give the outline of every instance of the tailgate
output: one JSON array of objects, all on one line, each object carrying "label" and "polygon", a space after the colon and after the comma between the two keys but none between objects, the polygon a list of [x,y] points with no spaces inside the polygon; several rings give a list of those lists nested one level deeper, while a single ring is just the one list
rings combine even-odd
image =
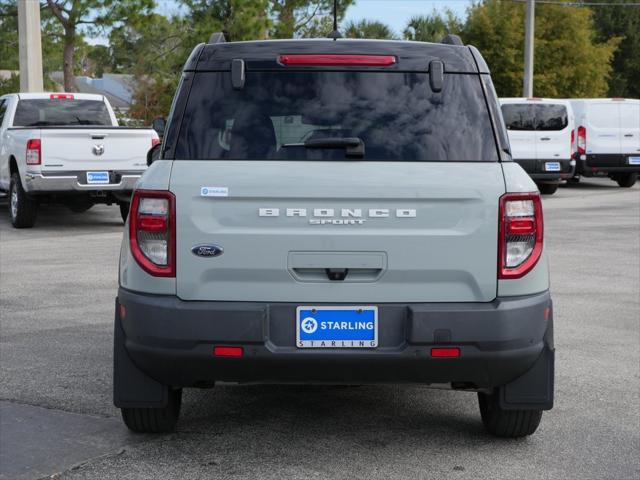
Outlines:
[{"label": "tailgate", "polygon": [[[177,293],[184,300],[377,303],[392,302],[487,302],[496,298],[497,280],[498,199],[505,191],[500,163],[347,162],[174,161],[170,188],[177,197]],[[192,254],[192,248],[199,245],[217,245],[225,251],[221,256],[203,257]]]},{"label": "tailgate", "polygon": [[146,169],[146,155],[151,146],[152,130],[123,128],[103,129],[98,127],[94,129],[81,128],[51,129],[42,129],[41,133],[43,170],[48,171],[133,170],[139,171]]}]

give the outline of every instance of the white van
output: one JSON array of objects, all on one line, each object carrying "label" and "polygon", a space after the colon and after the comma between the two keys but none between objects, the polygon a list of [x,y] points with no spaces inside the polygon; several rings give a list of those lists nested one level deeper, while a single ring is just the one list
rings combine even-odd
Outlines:
[{"label": "white van", "polygon": [[575,162],[573,158],[575,129],[573,110],[568,100],[533,98],[501,98],[500,102],[504,119],[508,133],[513,160],[520,164],[536,183],[542,194],[554,194],[562,180],[570,179],[574,173]]},{"label": "white van", "polygon": [[640,100],[635,99],[614,98],[610,99],[588,99],[570,100],[576,116],[577,133],[576,144],[578,156],[576,173],[585,177],[598,176],[608,176],[615,181],[622,187],[630,187],[634,185],[640,171]]}]

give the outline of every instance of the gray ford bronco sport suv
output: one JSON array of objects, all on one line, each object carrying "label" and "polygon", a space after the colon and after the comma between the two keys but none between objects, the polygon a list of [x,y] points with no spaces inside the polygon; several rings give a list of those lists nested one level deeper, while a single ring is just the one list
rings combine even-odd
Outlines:
[{"label": "gray ford bronco sport suv", "polygon": [[177,425],[183,387],[211,387],[216,382],[330,384],[416,383],[477,392],[483,424],[490,433],[506,438],[533,434],[544,410],[552,408],[554,368],[553,316],[539,192],[529,176],[510,157],[507,136],[488,68],[475,47],[452,44],[320,39],[200,44],[186,61],[158,157],[136,186],[121,251],[118,294],[115,307],[114,400],[128,428],[140,432],[172,431]]}]

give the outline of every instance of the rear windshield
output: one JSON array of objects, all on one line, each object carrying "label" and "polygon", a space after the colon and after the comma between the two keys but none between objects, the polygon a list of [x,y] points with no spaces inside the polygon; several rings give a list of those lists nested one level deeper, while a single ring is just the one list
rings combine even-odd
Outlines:
[{"label": "rear windshield", "polygon": [[508,130],[532,130],[547,131],[562,130],[568,126],[568,117],[566,107],[562,105],[542,104],[538,105],[528,104],[503,104],[501,108],[506,126]]},{"label": "rear windshield", "polygon": [[345,72],[248,72],[244,89],[233,90],[230,72],[202,72],[195,75],[176,145],[175,158],[182,159],[295,160],[341,160],[347,158],[344,148],[305,148],[305,141],[333,139],[358,138],[364,143],[365,153],[361,160],[399,161],[497,161],[498,154],[479,76],[446,74],[442,92],[432,92],[428,74],[417,73]]},{"label": "rear windshield", "polygon": [[13,126],[31,127],[44,126],[58,126],[91,125],[108,126],[112,125],[111,118],[104,102],[96,100],[40,99],[19,100],[14,118]]}]

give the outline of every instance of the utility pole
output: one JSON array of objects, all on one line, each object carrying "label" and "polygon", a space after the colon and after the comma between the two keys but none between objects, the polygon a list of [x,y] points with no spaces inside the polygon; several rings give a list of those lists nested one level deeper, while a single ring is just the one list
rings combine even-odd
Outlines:
[{"label": "utility pole", "polygon": [[18,0],[19,54],[20,80],[20,92],[39,92],[43,91],[43,79],[40,18],[40,5],[39,0]]},{"label": "utility pole", "polygon": [[534,61],[534,32],[535,10],[535,0],[527,0],[526,11],[525,29],[524,70],[523,96],[528,98],[533,96],[533,83]]}]

